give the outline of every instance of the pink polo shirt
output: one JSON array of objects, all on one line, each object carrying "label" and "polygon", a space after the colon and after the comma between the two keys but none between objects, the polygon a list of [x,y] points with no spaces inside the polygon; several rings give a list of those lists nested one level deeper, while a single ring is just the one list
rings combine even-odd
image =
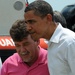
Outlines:
[{"label": "pink polo shirt", "polygon": [[31,67],[27,66],[27,64],[23,63],[23,62],[20,57],[17,53],[15,53],[6,60],[3,64],[1,71],[1,75],[50,75],[48,70],[47,63],[47,50],[45,50],[41,48],[40,47],[39,58],[37,60]]}]

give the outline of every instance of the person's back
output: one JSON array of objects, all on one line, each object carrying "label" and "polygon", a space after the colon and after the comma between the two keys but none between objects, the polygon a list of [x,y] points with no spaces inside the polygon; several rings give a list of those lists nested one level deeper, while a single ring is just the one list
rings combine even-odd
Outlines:
[{"label": "person's back", "polygon": [[68,5],[63,8],[61,12],[61,14],[65,17],[67,24],[67,28],[68,28],[73,31],[75,32],[75,4],[70,4],[72,5]]}]

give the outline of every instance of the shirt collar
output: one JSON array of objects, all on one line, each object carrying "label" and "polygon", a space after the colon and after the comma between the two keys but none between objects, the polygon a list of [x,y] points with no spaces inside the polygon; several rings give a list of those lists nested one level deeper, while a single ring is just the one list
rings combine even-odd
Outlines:
[{"label": "shirt collar", "polygon": [[19,63],[23,63],[23,61],[17,52],[17,60]]},{"label": "shirt collar", "polygon": [[50,39],[49,42],[53,42],[58,43],[60,39],[62,31],[62,27],[63,28],[61,24],[59,23],[55,31],[54,32],[54,33]]},{"label": "shirt collar", "polygon": [[[45,50],[39,46],[40,50],[39,49],[39,54],[38,58],[34,64],[35,66],[36,64],[36,66],[44,63],[47,62],[47,54]],[[45,52],[44,53],[44,51],[45,51]]]}]

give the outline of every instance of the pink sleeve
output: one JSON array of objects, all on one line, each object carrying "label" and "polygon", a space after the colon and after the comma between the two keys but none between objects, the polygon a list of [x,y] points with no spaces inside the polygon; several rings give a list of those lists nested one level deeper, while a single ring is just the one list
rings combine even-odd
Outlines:
[{"label": "pink sleeve", "polygon": [[4,62],[2,66],[0,75],[8,75],[7,70],[7,64]]}]

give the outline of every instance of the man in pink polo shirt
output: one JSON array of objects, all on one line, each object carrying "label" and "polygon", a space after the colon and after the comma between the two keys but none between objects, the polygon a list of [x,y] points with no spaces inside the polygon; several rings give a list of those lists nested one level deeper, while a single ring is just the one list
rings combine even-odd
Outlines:
[{"label": "man in pink polo shirt", "polygon": [[35,41],[32,39],[28,32],[26,32],[25,25],[25,24],[24,20],[17,20],[12,26],[10,30],[10,33],[11,37],[13,40],[14,41],[17,53],[14,53],[13,55],[6,59],[2,66],[1,71],[1,75],[50,75],[48,70],[47,63],[47,50],[45,50],[39,46],[39,40]]}]

